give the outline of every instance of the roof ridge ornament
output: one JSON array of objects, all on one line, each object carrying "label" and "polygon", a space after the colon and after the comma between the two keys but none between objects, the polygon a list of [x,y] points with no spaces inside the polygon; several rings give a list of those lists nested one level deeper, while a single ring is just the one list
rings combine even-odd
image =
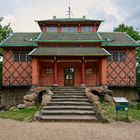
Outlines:
[{"label": "roof ridge ornament", "polygon": [[70,5],[70,1],[69,3],[69,6],[67,11],[66,12],[66,17],[67,15],[70,20],[71,16],[73,16]]}]

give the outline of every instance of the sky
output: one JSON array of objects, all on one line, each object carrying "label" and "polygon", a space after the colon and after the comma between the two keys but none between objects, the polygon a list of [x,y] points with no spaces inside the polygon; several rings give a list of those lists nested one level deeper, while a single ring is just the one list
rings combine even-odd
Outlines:
[{"label": "sky", "polygon": [[103,32],[113,31],[114,27],[116,27],[120,24],[123,23],[129,26],[133,26],[136,30],[140,31],[140,0],[0,0],[0,16],[4,17],[4,20],[1,22],[3,26],[4,25],[10,23],[12,28],[14,32],[39,32],[40,30],[35,20],[42,20],[49,19],[55,16],[59,18],[66,18],[66,12],[68,9],[68,5],[70,1],[71,9],[73,14],[72,18],[80,18],[84,15],[89,19],[105,20],[101,25],[99,29],[99,31],[105,31]]}]

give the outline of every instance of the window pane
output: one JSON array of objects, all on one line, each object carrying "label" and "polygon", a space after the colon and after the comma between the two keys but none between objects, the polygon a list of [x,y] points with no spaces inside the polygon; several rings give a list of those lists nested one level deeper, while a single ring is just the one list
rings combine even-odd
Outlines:
[{"label": "window pane", "polygon": [[28,55],[27,56],[27,61],[31,61],[32,59],[32,57]]},{"label": "window pane", "polygon": [[77,28],[75,27],[62,27],[62,32],[77,32]]},{"label": "window pane", "polygon": [[114,53],[110,52],[111,56],[108,56],[107,59],[108,61],[112,61],[113,59],[113,54]]},{"label": "window pane", "polygon": [[120,61],[124,62],[125,60],[125,53],[120,53]]},{"label": "window pane", "polygon": [[57,27],[47,27],[47,32],[57,32]]},{"label": "window pane", "polygon": [[112,56],[108,56],[107,59],[109,61],[111,61]]},{"label": "window pane", "polygon": [[20,61],[26,61],[26,53],[20,53]]},{"label": "window pane", "polygon": [[92,32],[92,27],[88,26],[84,27],[81,27],[82,32]]},{"label": "window pane", "polygon": [[118,54],[119,53],[115,52],[113,54],[113,61],[118,61]]},{"label": "window pane", "polygon": [[13,56],[14,61],[19,61],[19,53],[14,53]]}]

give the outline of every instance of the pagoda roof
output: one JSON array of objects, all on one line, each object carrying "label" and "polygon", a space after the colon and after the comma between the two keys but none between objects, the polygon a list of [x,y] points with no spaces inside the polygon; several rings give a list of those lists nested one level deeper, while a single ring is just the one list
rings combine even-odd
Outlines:
[{"label": "pagoda roof", "polygon": [[42,20],[34,20],[39,23],[37,24],[42,24],[43,23],[48,24],[52,23],[50,24],[55,23],[80,23],[78,24],[83,23],[91,23],[95,22],[100,23],[104,21],[105,20],[96,20],[92,19],[80,18],[52,18],[54,19]]},{"label": "pagoda roof", "polygon": [[138,43],[125,33],[121,32],[106,32],[88,33],[48,33],[50,32],[45,33],[39,32],[41,33],[33,32],[35,33],[24,32],[20,33],[14,33],[4,41],[0,44],[0,47],[36,47],[38,46],[38,42],[47,42],[51,43],[56,42],[74,42],[72,43],[83,42],[85,43],[90,42],[101,42],[102,44],[102,46],[130,46],[134,47],[136,46],[140,46],[140,44]]},{"label": "pagoda roof", "polygon": [[38,37],[37,42],[101,42],[105,41],[103,40],[102,39],[99,35],[98,33],[76,33],[78,32],[74,33],[69,33],[65,32],[57,33],[49,33],[48,32],[40,34],[39,39]]},{"label": "pagoda roof", "polygon": [[102,38],[102,39],[107,40],[103,42],[102,45],[103,46],[140,46],[140,44],[138,43],[127,34],[128,33],[122,32],[99,32],[99,33]]},{"label": "pagoda roof", "polygon": [[27,32],[17,32],[15,33],[14,33],[10,36],[4,41],[0,44],[1,47],[10,47],[10,46],[14,47],[18,47],[22,46],[20,47],[24,46],[22,47],[29,46],[27,47],[31,46],[29,47],[36,46],[37,46],[37,43],[32,40],[38,39],[36,38],[38,37],[40,33],[34,32],[29,32],[31,33]]},{"label": "pagoda roof", "polygon": [[41,48],[36,48],[28,54],[31,56],[107,56],[111,55],[110,53],[103,48],[87,47],[57,47],[59,48],[51,47],[45,47]]}]

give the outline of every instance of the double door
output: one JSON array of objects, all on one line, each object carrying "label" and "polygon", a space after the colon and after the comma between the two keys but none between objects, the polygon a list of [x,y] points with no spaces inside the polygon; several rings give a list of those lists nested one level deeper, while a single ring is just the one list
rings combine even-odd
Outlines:
[{"label": "double door", "polygon": [[64,68],[64,85],[67,86],[73,86],[74,84],[74,71],[75,71],[73,67],[66,67],[68,68]]}]

